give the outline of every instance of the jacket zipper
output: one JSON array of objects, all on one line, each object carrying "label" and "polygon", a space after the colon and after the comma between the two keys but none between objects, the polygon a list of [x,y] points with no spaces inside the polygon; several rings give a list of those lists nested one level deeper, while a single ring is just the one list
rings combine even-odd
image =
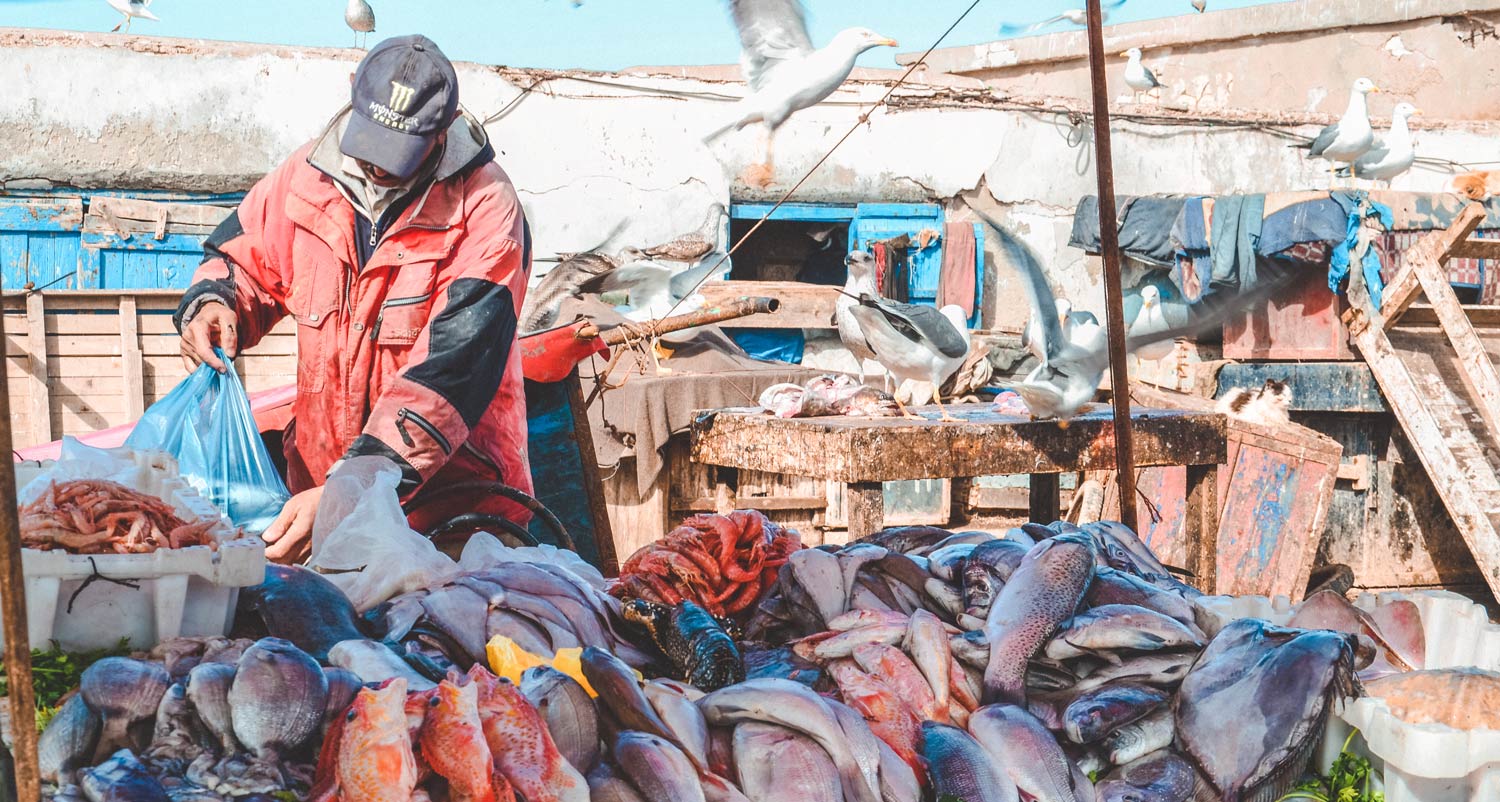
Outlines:
[{"label": "jacket zipper", "polygon": [[408,419],[435,441],[446,457],[452,454],[451,443],[433,424],[424,417],[408,408],[403,407],[397,412],[396,424],[404,444],[409,448],[415,447],[415,443],[405,424]]},{"label": "jacket zipper", "polygon": [[369,338],[372,342],[376,340],[383,321],[383,312],[384,308],[412,305],[424,302],[432,297],[432,292],[423,295],[389,300],[382,304],[376,320],[371,329]]},{"label": "jacket zipper", "polygon": [[504,481],[504,473],[500,466],[486,455],[482,453],[470,443],[466,441],[461,447],[482,463],[494,471],[498,481]]}]

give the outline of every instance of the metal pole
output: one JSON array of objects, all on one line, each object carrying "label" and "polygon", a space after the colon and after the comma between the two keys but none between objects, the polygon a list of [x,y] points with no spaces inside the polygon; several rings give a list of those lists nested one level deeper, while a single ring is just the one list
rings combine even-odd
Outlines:
[{"label": "metal pole", "polygon": [[1132,529],[1137,529],[1136,487],[1128,373],[1126,362],[1126,339],[1112,163],[1107,81],[1102,28],[1101,0],[1087,0],[1087,26],[1092,93],[1096,169],[1098,186],[1100,229],[1106,297],[1106,318],[1115,435],[1120,521]]},{"label": "metal pole", "polygon": [[[3,621],[5,669],[7,674],[16,786],[19,800],[40,800],[40,781],[37,750],[38,734],[35,725],[34,691],[17,504],[14,463],[11,458],[13,449],[7,375],[0,370],[0,453],[6,456],[0,463],[0,559],[4,564],[0,572],[0,617]],[[0,343],[4,338],[4,315],[0,313]]]}]

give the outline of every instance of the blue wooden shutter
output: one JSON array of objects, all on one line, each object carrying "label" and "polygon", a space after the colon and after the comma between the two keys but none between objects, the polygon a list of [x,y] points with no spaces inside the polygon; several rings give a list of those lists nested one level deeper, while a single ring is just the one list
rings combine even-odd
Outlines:
[{"label": "blue wooden shutter", "polygon": [[[942,207],[935,204],[869,203],[859,204],[851,228],[851,248],[869,251],[873,243],[905,235],[911,238],[912,246],[907,252],[905,270],[908,277],[907,295],[911,303],[936,304],[943,259],[943,233],[945,217]],[[982,305],[984,238],[982,226],[975,223],[976,250],[975,273],[975,311],[970,320],[971,326],[979,324]],[[938,235],[924,248],[917,248],[923,230],[934,232]]]},{"label": "blue wooden shutter", "polygon": [[20,290],[29,282],[38,287],[50,285],[54,289],[79,289],[80,253],[79,233],[83,222],[83,201],[76,198],[0,198],[0,280],[7,291]]}]

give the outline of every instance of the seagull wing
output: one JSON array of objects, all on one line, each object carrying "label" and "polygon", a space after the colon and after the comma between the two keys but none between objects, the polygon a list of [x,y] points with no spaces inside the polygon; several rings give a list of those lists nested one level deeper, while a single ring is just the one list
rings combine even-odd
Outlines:
[{"label": "seagull wing", "polygon": [[1321,156],[1325,150],[1333,144],[1338,137],[1340,129],[1338,123],[1335,123],[1325,127],[1313,141],[1310,146],[1309,156]]},{"label": "seagull wing", "polygon": [[1142,69],[1145,76],[1150,82],[1153,88],[1164,86],[1157,78],[1151,70],[1143,65]]},{"label": "seagull wing", "polygon": [[[1352,171],[1355,176],[1362,179],[1377,178],[1383,178],[1383,175],[1374,175],[1391,154],[1391,147],[1383,140],[1377,140],[1371,148],[1352,165]],[[1345,175],[1349,173],[1348,169],[1341,168],[1339,172]]]},{"label": "seagull wing", "polygon": [[650,262],[636,262],[604,273],[584,283],[580,289],[586,292],[597,293],[620,291],[654,295],[667,290],[670,282],[670,271],[666,268]]},{"label": "seagull wing", "polygon": [[1058,319],[1056,299],[1042,272],[1040,262],[1027,246],[1005,235],[1009,229],[984,211],[976,208],[971,210],[1000,235],[1000,243],[1006,248],[1026,287],[1026,296],[1031,308],[1031,319],[1039,326],[1040,338],[1040,351],[1050,359],[1062,350],[1065,345],[1061,324]]},{"label": "seagull wing", "polygon": [[937,309],[929,306],[909,304],[881,299],[871,299],[867,302],[862,300],[860,304],[875,307],[896,330],[913,343],[931,342],[941,354],[950,358],[962,357],[968,353],[969,347],[960,332],[955,329],[951,321]]},{"label": "seagull wing", "polygon": [[719,272],[732,270],[732,264],[727,254],[721,251],[716,251],[703,258],[692,268],[672,276],[670,280],[670,292],[674,299],[679,299],[689,295],[711,276]]},{"label": "seagull wing", "polygon": [[1056,23],[1065,19],[1065,15],[1057,15],[1039,22],[1028,24],[1004,23],[999,28],[1000,34],[1004,35],[1020,33],[1028,33],[1036,31]]},{"label": "seagull wing", "polygon": [[555,322],[559,307],[564,299],[584,291],[584,287],[615,268],[615,261],[604,255],[590,252],[570,256],[543,276],[536,286],[527,293],[521,316],[521,328],[522,333],[543,329]]},{"label": "seagull wing", "polygon": [[813,51],[806,25],[805,10],[800,0],[729,0],[733,20],[739,34],[742,50],[742,65],[746,79],[752,90],[760,90],[768,81],[769,75],[782,63],[790,59],[799,58]]}]

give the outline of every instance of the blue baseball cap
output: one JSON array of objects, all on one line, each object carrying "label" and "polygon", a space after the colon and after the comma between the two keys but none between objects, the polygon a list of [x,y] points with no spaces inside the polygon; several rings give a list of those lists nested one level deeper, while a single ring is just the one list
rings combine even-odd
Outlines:
[{"label": "blue baseball cap", "polygon": [[349,157],[368,163],[401,178],[410,178],[420,168],[437,136],[451,125],[458,108],[458,81],[453,65],[436,44],[423,35],[390,38],[376,45],[358,65],[352,85],[351,99],[353,112],[340,143],[341,151]]}]

